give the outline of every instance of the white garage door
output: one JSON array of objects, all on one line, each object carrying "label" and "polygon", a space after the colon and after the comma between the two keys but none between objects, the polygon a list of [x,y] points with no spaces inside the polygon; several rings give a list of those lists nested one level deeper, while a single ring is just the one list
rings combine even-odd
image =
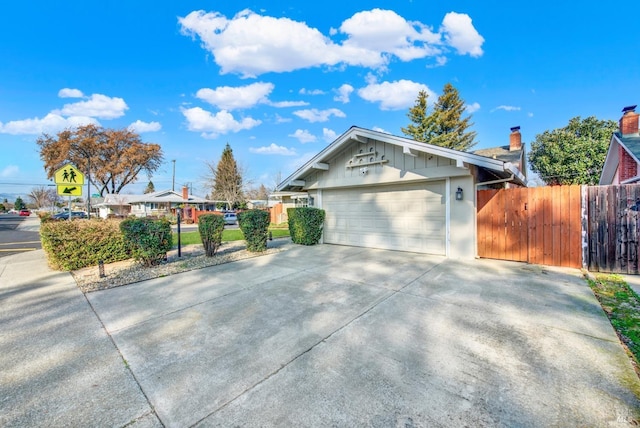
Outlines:
[{"label": "white garage door", "polygon": [[416,252],[445,255],[446,249],[445,238],[446,234],[445,207],[445,181],[427,183],[334,190],[325,190],[322,194],[322,207],[326,213],[324,237],[326,243]]}]

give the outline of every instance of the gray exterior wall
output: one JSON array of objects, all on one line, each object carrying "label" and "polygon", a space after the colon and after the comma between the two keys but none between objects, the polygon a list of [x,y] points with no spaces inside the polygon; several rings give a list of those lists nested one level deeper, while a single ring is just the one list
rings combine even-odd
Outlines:
[{"label": "gray exterior wall", "polygon": [[[474,258],[476,254],[475,229],[476,216],[475,207],[475,192],[474,179],[469,168],[456,167],[456,160],[414,151],[414,155],[404,154],[402,147],[374,140],[369,140],[365,143],[354,141],[326,162],[329,166],[328,170],[314,169],[303,178],[305,182],[304,188],[314,200],[314,207],[322,208],[322,190],[326,189],[363,186],[376,186],[388,184],[424,182],[435,180],[446,180],[445,192],[447,219],[447,256],[454,258]],[[456,193],[458,187],[463,189],[463,201],[456,201]],[[367,168],[366,174],[361,172],[361,168]],[[347,167],[351,161],[352,168]]]}]

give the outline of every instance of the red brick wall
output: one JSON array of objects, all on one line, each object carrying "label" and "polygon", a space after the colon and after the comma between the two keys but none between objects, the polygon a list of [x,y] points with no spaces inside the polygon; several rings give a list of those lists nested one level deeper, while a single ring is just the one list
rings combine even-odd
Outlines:
[{"label": "red brick wall", "polygon": [[629,112],[622,116],[619,123],[621,135],[625,135],[638,133],[639,129],[639,115],[634,112]]},{"label": "red brick wall", "polygon": [[621,147],[619,147],[619,179],[621,183],[628,179],[637,176],[637,164],[635,160]]}]

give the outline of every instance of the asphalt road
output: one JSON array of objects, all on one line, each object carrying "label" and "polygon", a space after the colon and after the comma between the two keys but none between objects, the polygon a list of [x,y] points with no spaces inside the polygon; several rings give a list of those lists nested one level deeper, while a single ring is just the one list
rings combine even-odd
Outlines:
[{"label": "asphalt road", "polygon": [[21,217],[16,214],[0,214],[0,257],[3,257],[23,252],[36,250],[41,248],[40,236],[38,231],[30,231],[17,229],[20,223],[26,220],[26,217]]}]

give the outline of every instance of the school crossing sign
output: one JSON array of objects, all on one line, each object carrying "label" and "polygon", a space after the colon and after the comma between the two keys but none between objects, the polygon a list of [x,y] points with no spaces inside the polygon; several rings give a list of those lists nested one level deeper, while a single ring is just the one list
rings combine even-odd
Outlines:
[{"label": "school crossing sign", "polygon": [[71,164],[66,164],[66,165],[57,170],[54,174],[54,180],[57,186],[57,194],[63,196],[82,196],[82,186],[84,183],[84,174]]}]

